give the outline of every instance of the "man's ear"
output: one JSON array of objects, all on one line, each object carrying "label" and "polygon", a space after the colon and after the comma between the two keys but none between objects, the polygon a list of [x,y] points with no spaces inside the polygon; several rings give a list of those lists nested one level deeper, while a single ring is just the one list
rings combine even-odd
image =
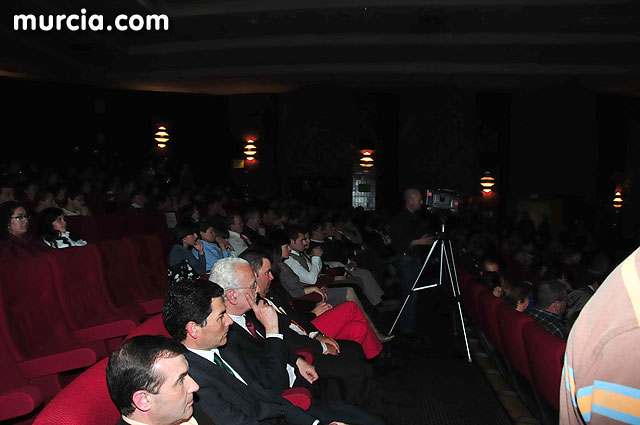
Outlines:
[{"label": "man's ear", "polygon": [[191,338],[196,339],[199,337],[199,326],[193,321],[189,321],[186,326],[186,331],[187,333]]},{"label": "man's ear", "polygon": [[136,408],[143,412],[148,412],[151,408],[151,403],[148,391],[142,390],[138,390],[133,394],[132,401]]},{"label": "man's ear", "polygon": [[225,301],[227,301],[231,304],[234,305],[238,304],[238,301],[237,294],[236,290],[230,289],[226,291],[225,296]]}]

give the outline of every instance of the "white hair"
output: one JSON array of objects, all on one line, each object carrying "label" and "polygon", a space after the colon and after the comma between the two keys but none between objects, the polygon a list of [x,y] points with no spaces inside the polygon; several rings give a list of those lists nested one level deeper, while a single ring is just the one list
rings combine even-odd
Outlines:
[{"label": "white hair", "polygon": [[227,257],[217,261],[213,267],[210,275],[209,280],[216,283],[226,292],[230,289],[236,289],[239,285],[236,269],[237,265],[244,264],[249,266],[249,263],[243,259],[235,257]]}]

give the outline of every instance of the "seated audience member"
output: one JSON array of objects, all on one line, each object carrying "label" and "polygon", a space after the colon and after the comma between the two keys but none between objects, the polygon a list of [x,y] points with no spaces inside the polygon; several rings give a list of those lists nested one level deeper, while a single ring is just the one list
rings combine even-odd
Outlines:
[{"label": "seated audience member", "polygon": [[373,358],[381,352],[383,347],[356,304],[351,302],[346,302],[336,307],[325,310],[317,307],[311,312],[305,313],[293,308],[291,304],[292,299],[272,274],[272,265],[270,256],[264,251],[252,248],[244,252],[240,257],[247,260],[256,277],[258,294],[270,304],[279,314],[287,317],[290,323],[286,326],[301,334],[317,341],[322,348],[321,354],[340,355],[340,347],[333,338],[354,341],[360,344],[367,359]]},{"label": "seated audience member", "polygon": [[65,248],[73,246],[83,246],[87,244],[81,237],[67,229],[67,225],[63,211],[59,208],[48,208],[39,213],[38,226],[38,238],[42,240],[44,244],[52,248]]},{"label": "seated audience member", "polygon": [[198,385],[189,375],[189,365],[184,355],[187,349],[181,344],[161,335],[141,335],[124,342],[118,349],[111,354],[106,369],[106,381],[110,396],[122,416],[116,425],[134,424],[139,425],[188,425],[197,423],[199,425],[213,424],[195,402],[194,393],[199,389]]},{"label": "seated audience member", "polygon": [[500,271],[500,267],[498,262],[495,258],[487,256],[482,260],[480,273],[482,274],[490,272],[498,272]]},{"label": "seated audience member", "polygon": [[316,306],[321,312],[349,301],[355,303],[366,319],[369,325],[374,331],[378,339],[383,343],[391,341],[395,336],[383,335],[378,331],[370,317],[366,314],[361,302],[354,290],[350,287],[332,288],[320,288],[314,285],[303,284],[298,276],[285,262],[289,257],[291,250],[290,244],[291,240],[287,234],[283,232],[277,232],[272,235],[272,239],[275,245],[281,247],[281,261],[279,265],[279,273],[278,278],[283,288],[285,288],[291,297],[296,298],[313,293],[318,293],[322,298],[322,302]]},{"label": "seated audience member", "polygon": [[535,306],[528,313],[544,328],[552,334],[560,338],[566,338],[565,324],[562,317],[567,307],[567,291],[564,283],[557,281],[545,281],[538,284],[535,293]]},{"label": "seated audience member", "polygon": [[480,277],[479,281],[486,286],[491,290],[494,296],[500,298],[502,295],[504,288],[502,276],[496,271],[491,272],[484,272]]},{"label": "seated audience member", "polygon": [[47,208],[52,208],[57,207],[55,199],[55,194],[53,190],[49,189],[40,189],[36,194],[34,198],[35,212],[39,213]]},{"label": "seated audience member", "polygon": [[0,183],[0,204],[10,201],[15,201],[14,192],[14,188],[12,184],[8,182],[4,181]]},{"label": "seated audience member", "polygon": [[249,240],[246,236],[242,234],[244,226],[242,218],[239,214],[229,214],[226,219],[226,224],[228,229],[229,235],[228,240],[233,248],[236,255],[240,255],[244,250],[248,248],[251,242]]},{"label": "seated audience member", "polygon": [[82,192],[78,189],[68,189],[65,194],[66,201],[62,210],[65,216],[76,216],[81,215],[86,216],[91,215],[88,209],[84,204],[84,196]]},{"label": "seated audience member", "polygon": [[[243,294],[257,295],[276,310],[280,331],[283,335],[285,344],[291,353],[303,348],[313,354],[313,365],[319,377],[335,379],[340,385],[341,393],[345,400],[351,403],[358,404],[368,401],[370,392],[362,392],[364,385],[371,386],[367,378],[367,370],[361,345],[351,341],[336,341],[325,336],[315,335],[311,337],[303,327],[274,306],[272,302],[261,296],[260,291],[266,295],[265,289],[273,278],[270,272],[271,265],[268,255],[258,253],[250,248],[242,254],[243,258],[232,260],[222,260],[226,263],[220,271],[216,266],[210,278],[216,281],[225,291],[225,304],[228,312],[234,321],[232,327],[238,331],[231,334],[230,339],[238,338],[238,344],[250,349],[262,351],[264,340],[264,330],[252,311]],[[301,382],[296,383],[295,365],[300,360],[293,354],[291,367],[292,379],[290,383],[294,386],[303,386]],[[237,287],[252,278],[256,283],[256,289],[243,289]],[[243,271],[249,270],[245,266],[251,267],[252,276]],[[249,326],[253,327],[254,333],[252,334]],[[263,273],[259,274],[261,268]]]},{"label": "seated audience member", "polygon": [[320,223],[315,223],[311,225],[311,232],[310,245],[305,238],[305,246],[318,246],[322,248],[323,254],[321,259],[323,263],[332,268],[337,268],[344,267],[349,275],[354,276],[360,279],[362,291],[372,306],[382,306],[382,298],[384,292],[370,271],[359,267],[357,263],[348,257],[345,251],[334,245],[330,241],[326,242],[325,226]]},{"label": "seated audience member", "polygon": [[29,181],[24,187],[21,198],[22,202],[24,203],[28,210],[32,211],[36,207],[35,200],[35,196],[38,190],[38,183],[34,181]]},{"label": "seated audience member", "polygon": [[520,312],[523,312],[529,307],[531,291],[531,285],[521,280],[513,280],[509,285],[505,285],[501,296],[505,302],[506,302],[516,310]]},{"label": "seated audience member", "polygon": [[129,212],[140,212],[144,211],[147,202],[147,198],[145,194],[142,190],[134,190],[131,194],[129,200],[130,204],[127,210]]},{"label": "seated audience member", "polygon": [[[197,229],[194,224],[184,222],[176,226],[173,230],[173,244],[170,250],[168,263],[170,267],[177,266],[185,260],[193,270],[199,275],[204,275],[206,272],[206,259],[204,253],[203,243],[197,240]],[[198,258],[191,252],[194,248],[198,255]]]},{"label": "seated audience member", "polygon": [[260,239],[264,239],[265,235],[265,230],[262,224],[261,220],[261,216],[259,210],[252,208],[245,212],[244,217],[244,224],[242,234],[246,236],[249,240],[249,244],[256,242]]},{"label": "seated audience member", "polygon": [[587,272],[576,284],[578,288],[572,291],[568,294],[567,319],[570,328],[573,324],[584,307],[598,289],[608,274],[610,265],[610,259],[603,253],[599,253],[593,259]]},{"label": "seated audience member", "polygon": [[0,223],[4,224],[0,230],[0,259],[3,260],[19,257],[29,256],[46,250],[46,248],[38,241],[31,238],[28,234],[30,217],[22,203],[15,201],[8,201],[0,204]]},{"label": "seated audience member", "polygon": [[[206,260],[206,271],[209,272],[218,260],[229,257],[232,249],[228,243],[228,231],[222,227],[215,230],[213,225],[208,221],[202,221],[198,224],[199,232],[199,236],[204,248],[204,252]],[[197,251],[194,247],[192,251],[195,257],[199,256]]]},{"label": "seated audience member", "polygon": [[181,213],[182,220],[191,222],[192,223],[198,223],[200,219],[200,213],[197,207],[193,204],[187,204],[180,208],[179,212]]},{"label": "seated audience member", "polygon": [[[284,368],[285,362],[283,341],[277,323],[277,313],[262,301],[251,304],[257,318],[262,320],[267,333],[264,361],[260,363],[235,347],[229,345],[222,353],[219,348],[226,345],[230,326],[233,322],[227,313],[223,298],[223,290],[216,283],[199,280],[185,280],[179,285],[173,285],[169,287],[163,311],[163,321],[166,328],[175,340],[181,342],[189,351],[184,355],[189,362],[189,372],[199,386],[198,394],[200,407],[217,424],[233,425],[287,423],[306,425],[315,425],[319,423],[333,423],[334,419],[346,420],[351,423],[370,424],[381,422],[360,410],[338,402],[319,407],[312,404],[307,412],[285,400],[273,387],[288,381]],[[282,373],[269,374],[269,370],[282,370]]]}]

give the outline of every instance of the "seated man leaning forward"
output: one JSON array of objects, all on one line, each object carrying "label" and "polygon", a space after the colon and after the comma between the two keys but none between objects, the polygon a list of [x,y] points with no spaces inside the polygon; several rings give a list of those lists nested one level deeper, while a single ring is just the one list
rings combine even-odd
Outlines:
[{"label": "seated man leaning forward", "polygon": [[112,399],[122,416],[116,425],[175,425],[179,424],[192,425],[213,425],[209,418],[194,404],[193,393],[199,389],[198,385],[188,374],[188,363],[184,355],[185,349],[181,344],[162,336],[143,335],[132,338],[111,354],[106,370],[107,386]]}]

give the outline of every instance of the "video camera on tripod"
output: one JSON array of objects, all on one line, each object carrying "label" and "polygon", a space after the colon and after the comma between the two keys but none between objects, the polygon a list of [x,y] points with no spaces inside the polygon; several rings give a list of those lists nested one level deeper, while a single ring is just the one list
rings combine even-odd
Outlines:
[{"label": "video camera on tripod", "polygon": [[447,212],[455,214],[457,213],[462,199],[457,193],[451,190],[443,189],[439,189],[435,190],[427,189],[425,199],[425,206],[430,211],[436,211]]}]

